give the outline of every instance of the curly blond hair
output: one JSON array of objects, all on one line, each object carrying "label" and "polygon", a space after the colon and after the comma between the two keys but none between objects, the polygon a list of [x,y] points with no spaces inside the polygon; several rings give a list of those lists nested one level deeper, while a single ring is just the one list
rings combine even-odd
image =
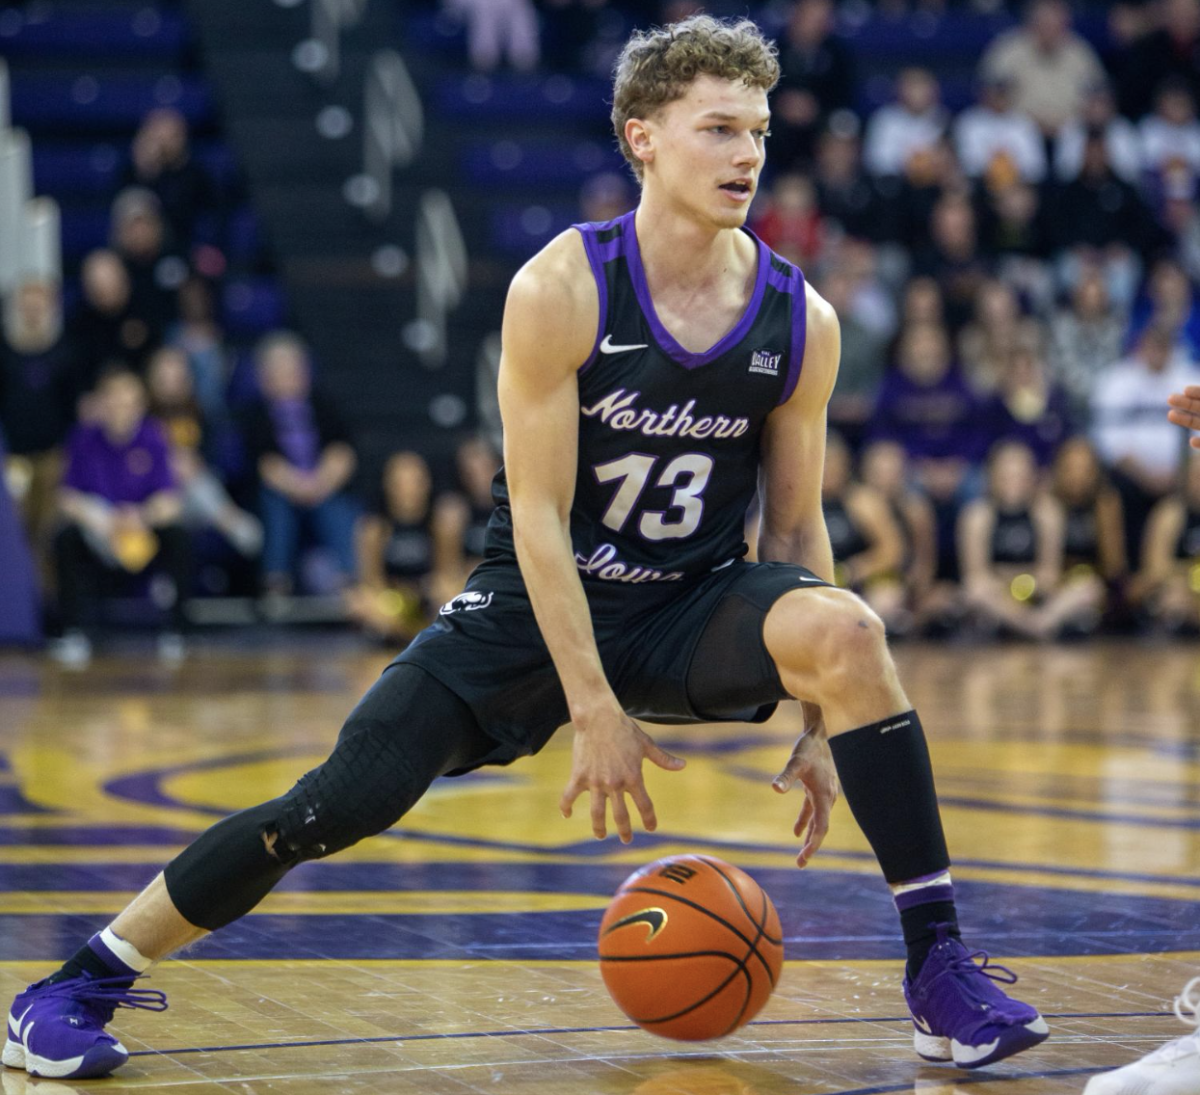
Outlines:
[{"label": "curly blond hair", "polygon": [[722,20],[706,15],[695,15],[673,24],[634,33],[624,47],[615,65],[611,119],[623,154],[640,181],[645,167],[633,153],[623,132],[628,119],[650,117],[663,106],[684,96],[695,78],[704,75],[740,82],[770,92],[781,78],[777,46],[764,37],[759,27],[750,20]]}]

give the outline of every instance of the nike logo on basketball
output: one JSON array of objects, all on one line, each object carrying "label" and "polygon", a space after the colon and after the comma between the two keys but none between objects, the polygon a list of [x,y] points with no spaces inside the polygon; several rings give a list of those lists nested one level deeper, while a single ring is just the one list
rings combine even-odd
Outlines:
[{"label": "nike logo on basketball", "polygon": [[605,336],[599,347],[600,352],[604,354],[616,354],[645,348],[649,348],[647,344],[613,345],[611,339],[611,334]]},{"label": "nike logo on basketball", "polygon": [[618,929],[641,923],[650,928],[649,934],[645,942],[648,943],[661,931],[668,921],[668,915],[662,908],[651,907],[625,917],[615,923],[605,931],[605,935],[610,934]]}]

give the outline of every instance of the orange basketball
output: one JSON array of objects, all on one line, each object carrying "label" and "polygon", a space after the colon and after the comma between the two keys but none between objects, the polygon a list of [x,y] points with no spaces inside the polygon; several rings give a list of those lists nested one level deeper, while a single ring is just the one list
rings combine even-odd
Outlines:
[{"label": "orange basketball", "polygon": [[784,955],[781,928],[773,903],[756,882],[740,869],[713,857],[688,855],[661,859],[635,872],[620,887],[602,918],[599,935],[600,967],[606,986],[620,1009],[643,1029],[668,1038],[693,1041],[723,1037],[750,1021],[763,1007],[779,979]]}]

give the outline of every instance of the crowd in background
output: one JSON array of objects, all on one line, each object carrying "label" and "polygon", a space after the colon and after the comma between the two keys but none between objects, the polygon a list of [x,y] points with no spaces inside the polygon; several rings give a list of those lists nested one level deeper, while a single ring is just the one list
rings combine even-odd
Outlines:
[{"label": "crowd in background", "polygon": [[[1185,459],[1181,430],[1165,422],[1165,395],[1200,379],[1200,120],[1200,0],[1112,6],[1108,44],[1099,52],[1072,29],[1071,8],[1060,0],[1034,0],[978,61],[978,102],[953,116],[943,105],[938,73],[914,66],[897,74],[892,102],[863,111],[852,38],[836,33],[839,13],[828,0],[800,0],[765,12],[780,27],[783,80],[774,96],[770,164],[750,222],[767,244],[799,264],[840,315],[843,363],[832,401],[824,495],[840,583],[862,591],[897,634],[968,629],[1043,638],[1144,625],[1188,633],[1200,627],[1200,458]],[[54,650],[67,662],[85,662],[104,595],[120,583],[140,588],[171,622],[160,643],[164,657],[180,655],[184,597],[233,591],[278,599],[297,591],[338,594],[351,618],[388,642],[410,638],[480,556],[497,454],[479,439],[466,439],[446,475],[415,452],[397,451],[377,484],[362,481],[352,435],[313,382],[312,362],[298,337],[281,331],[242,355],[224,338],[216,305],[222,263],[193,246],[193,225],[218,200],[175,111],[155,110],[138,130],[111,214],[111,243],[82,262],[78,300],[67,310],[61,285],[26,281],[7,303],[0,349],[0,416],[9,474],[62,636]],[[468,24],[468,61],[480,69],[611,65],[611,15],[623,6],[606,0],[458,1],[444,6]],[[636,200],[630,179],[598,176],[582,194],[583,217],[614,216]],[[668,20],[701,6],[677,0],[663,7]]]}]

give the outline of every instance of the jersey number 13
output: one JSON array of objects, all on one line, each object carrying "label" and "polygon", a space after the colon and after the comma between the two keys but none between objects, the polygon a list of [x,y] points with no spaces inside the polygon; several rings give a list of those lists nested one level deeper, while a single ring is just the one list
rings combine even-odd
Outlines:
[{"label": "jersey number 13", "polygon": [[[675,489],[666,511],[644,510],[637,521],[637,531],[643,538],[654,541],[686,538],[697,531],[703,512],[702,495],[709,481],[714,459],[702,453],[686,453],[674,458],[663,468],[653,485]],[[620,484],[602,518],[602,524],[618,532],[623,529],[643,492],[653,476],[660,458],[640,453],[631,453],[616,460],[595,466],[593,470],[598,482],[604,484],[616,482]]]}]

